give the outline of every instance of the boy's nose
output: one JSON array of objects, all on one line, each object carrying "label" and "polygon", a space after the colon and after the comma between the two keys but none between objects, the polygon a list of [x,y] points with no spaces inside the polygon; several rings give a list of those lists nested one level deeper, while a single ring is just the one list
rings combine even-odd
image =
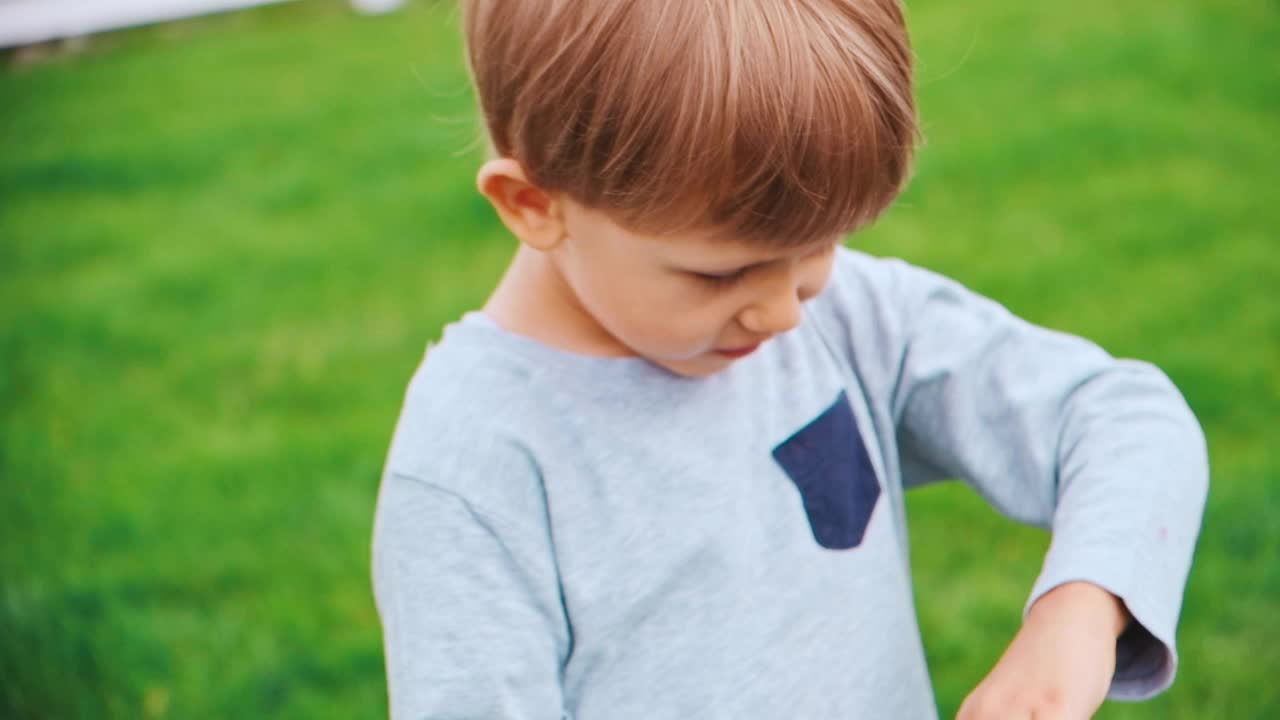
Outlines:
[{"label": "boy's nose", "polygon": [[798,289],[790,283],[785,289],[771,294],[743,310],[739,319],[744,328],[753,333],[761,335],[774,335],[783,333],[796,327],[800,323],[802,298]]}]

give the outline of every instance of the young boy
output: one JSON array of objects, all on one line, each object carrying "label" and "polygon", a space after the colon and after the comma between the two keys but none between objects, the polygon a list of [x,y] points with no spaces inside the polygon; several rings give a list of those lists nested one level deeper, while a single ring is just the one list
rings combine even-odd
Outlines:
[{"label": "young boy", "polygon": [[1106,697],[1140,700],[1168,688],[1176,667],[1175,628],[1206,491],[1207,457],[1199,426],[1173,385],[1150,365],[1114,359],[1087,341],[1032,326],[949,280],[909,265],[845,250],[839,240],[885,210],[905,182],[916,131],[909,46],[898,0],[472,0],[464,4],[469,59],[495,157],[479,170],[478,185],[520,247],[485,307],[448,328],[410,384],[381,487],[374,543],[376,597],[384,627],[391,711],[396,718],[630,718],[905,719],[937,717],[913,606],[903,492],[945,478],[963,478],[1008,517],[1052,529],[1053,541],[1020,628],[1004,656],[963,705],[961,718],[1087,718]]}]

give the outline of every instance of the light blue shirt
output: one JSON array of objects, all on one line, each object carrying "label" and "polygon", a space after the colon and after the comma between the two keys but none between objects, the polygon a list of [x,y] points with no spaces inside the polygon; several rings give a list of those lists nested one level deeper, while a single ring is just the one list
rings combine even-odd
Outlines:
[{"label": "light blue shirt", "polygon": [[1176,665],[1175,628],[1207,490],[1207,453],[1199,425],[1172,383],[1150,364],[1115,359],[1084,340],[1031,325],[951,281],[907,264],[840,250],[827,290],[806,305],[803,324],[710,378],[682,379],[639,358],[595,358],[566,353],[505,331],[480,314],[469,314],[430,349],[409,388],[383,476],[374,537],[374,586],[383,626],[392,717],[612,720],[682,718],[909,719],[937,717],[913,604],[903,492],[911,486],[962,477],[1006,516],[1053,530],[1051,547],[1027,605],[1064,581],[1089,580],[1122,598],[1138,623],[1121,640],[1112,698],[1145,699],[1170,685]]}]

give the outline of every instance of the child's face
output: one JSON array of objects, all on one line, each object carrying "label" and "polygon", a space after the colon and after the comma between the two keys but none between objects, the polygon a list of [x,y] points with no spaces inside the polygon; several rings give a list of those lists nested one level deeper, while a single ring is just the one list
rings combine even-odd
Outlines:
[{"label": "child's face", "polygon": [[658,238],[634,234],[601,215],[570,204],[563,215],[567,237],[555,254],[555,263],[588,320],[599,327],[588,329],[616,341],[620,353],[639,355],[679,375],[697,377],[713,374],[753,351],[760,344],[799,325],[802,303],[818,294],[827,283],[839,237],[823,238],[799,249],[769,250],[726,239],[694,234]]}]

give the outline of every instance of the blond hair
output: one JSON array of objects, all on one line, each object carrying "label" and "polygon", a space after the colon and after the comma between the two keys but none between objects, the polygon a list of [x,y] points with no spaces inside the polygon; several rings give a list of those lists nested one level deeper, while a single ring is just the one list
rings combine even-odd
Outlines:
[{"label": "blond hair", "polygon": [[889,206],[906,181],[917,133],[909,44],[899,0],[464,0],[464,20],[469,63],[492,146],[498,155],[519,160],[535,184],[598,210],[635,231],[659,234],[704,228],[775,246],[807,243],[863,226]]}]

